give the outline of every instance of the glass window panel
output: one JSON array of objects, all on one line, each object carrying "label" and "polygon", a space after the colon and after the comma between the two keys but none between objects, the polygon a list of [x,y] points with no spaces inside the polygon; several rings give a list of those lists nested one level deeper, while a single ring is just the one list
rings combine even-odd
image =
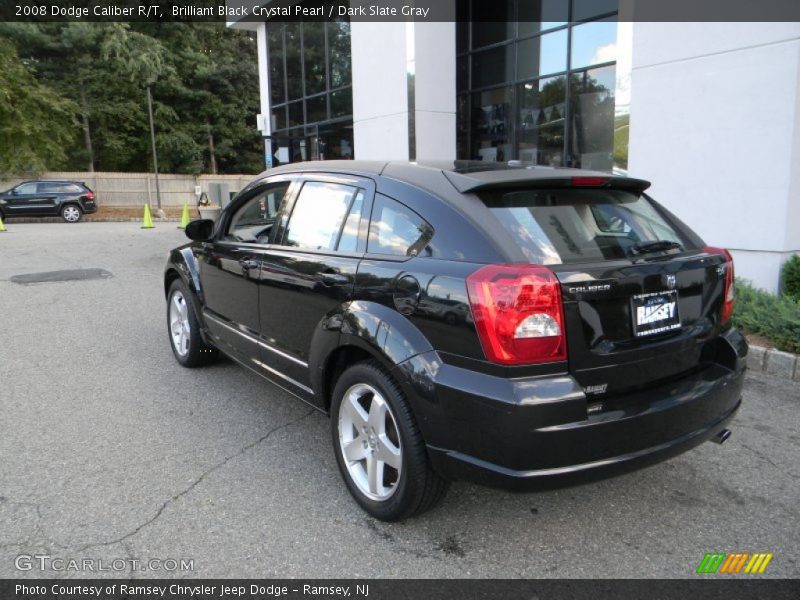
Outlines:
[{"label": "glass window panel", "polygon": [[469,50],[469,0],[456,0],[456,38],[457,52],[461,53]]},{"label": "glass window panel", "polygon": [[473,48],[478,48],[514,38],[514,0],[496,0],[492,2],[476,1],[472,2],[472,40]]},{"label": "glass window panel", "polygon": [[569,166],[599,170],[610,171],[613,166],[613,154],[615,91],[615,65],[570,75],[570,87],[569,160]]},{"label": "glass window panel", "polygon": [[306,95],[316,94],[325,91],[326,85],[325,28],[325,22],[304,22],[303,27],[303,46],[305,73]]},{"label": "glass window panel", "polygon": [[472,103],[471,131],[472,135],[471,159],[502,162],[509,160],[513,157],[511,144],[512,122],[512,87],[504,87],[496,89],[473,94]]},{"label": "glass window panel", "polygon": [[519,86],[520,119],[519,128],[519,147],[518,156],[519,160],[553,166],[562,166],[563,162],[565,117],[566,107],[565,103],[566,77],[562,76],[527,83]]},{"label": "glass window panel", "polygon": [[572,0],[572,22],[580,21],[618,11],[618,0]]},{"label": "glass window panel", "polygon": [[567,70],[567,29],[547,34],[521,41],[518,45],[518,67],[517,79],[523,79],[532,78]]},{"label": "glass window panel", "polygon": [[469,65],[469,56],[467,55],[457,57],[457,69],[456,73],[457,83],[457,91],[467,90],[469,85],[469,73],[468,69]]},{"label": "glass window panel", "polygon": [[319,133],[321,159],[353,159],[353,128],[352,121],[323,126],[320,126]]},{"label": "glass window panel", "polygon": [[286,108],[287,107],[283,106],[273,108],[272,113],[271,130],[273,131],[283,129],[287,127],[286,114]]},{"label": "glass window panel", "polygon": [[336,118],[344,116],[348,116],[352,114],[352,88],[348,87],[331,93],[331,118]]},{"label": "glass window panel", "polygon": [[224,237],[227,241],[251,243],[268,243],[269,234],[276,217],[282,201],[289,186],[288,182],[271,185],[249,200],[234,213]]},{"label": "glass window panel", "polygon": [[301,53],[300,28],[301,23],[287,23],[285,26],[285,43],[287,84],[288,99],[294,99],[299,98],[303,96],[303,87]]},{"label": "glass window panel", "polygon": [[605,20],[577,25],[572,30],[571,68],[576,69],[598,64],[615,61],[617,57],[616,47],[617,31],[617,21]]},{"label": "glass window panel", "polygon": [[568,18],[568,4],[562,0],[521,0],[518,5],[519,36],[523,36],[533,34],[567,24]]},{"label": "glass window panel", "polygon": [[473,54],[472,59],[472,88],[479,88],[502,83],[512,80],[514,75],[514,43],[504,46]]},{"label": "glass window panel", "polygon": [[430,225],[409,208],[381,194],[376,194],[369,233],[368,252],[372,253],[403,256],[417,256],[427,245],[433,236],[433,230]]},{"label": "glass window panel", "polygon": [[268,28],[268,46],[269,58],[270,80],[271,100],[274,105],[285,101],[285,78],[283,60],[283,27],[272,23]]},{"label": "glass window panel", "polygon": [[469,103],[469,96],[465,94],[457,96],[457,150],[458,158],[469,158]]},{"label": "glass window panel", "polygon": [[343,252],[353,253],[357,251],[358,238],[364,195],[363,190],[359,190],[353,202],[345,223],[337,248],[338,251]]},{"label": "glass window panel", "polygon": [[327,120],[327,99],[326,95],[322,95],[306,99],[306,123],[310,123]]},{"label": "glass window panel", "polygon": [[352,84],[351,67],[350,23],[346,21],[334,21],[327,24],[328,30],[329,57],[330,63],[330,88],[336,88]]},{"label": "glass window panel", "polygon": [[289,127],[299,126],[304,124],[303,107],[303,101],[296,101],[298,102],[293,102],[288,105]]},{"label": "glass window panel", "polygon": [[331,250],[335,248],[340,231],[357,188],[325,182],[305,182],[291,215],[287,228],[284,245],[317,250]]}]

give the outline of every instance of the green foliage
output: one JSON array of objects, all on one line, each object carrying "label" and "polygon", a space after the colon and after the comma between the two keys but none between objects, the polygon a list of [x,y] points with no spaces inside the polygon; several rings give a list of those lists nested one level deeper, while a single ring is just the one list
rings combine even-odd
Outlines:
[{"label": "green foliage", "polygon": [[14,48],[9,42],[0,38],[0,141],[0,178],[15,175],[33,175],[43,170],[61,165],[66,159],[65,149],[71,142],[77,130],[77,123],[75,119],[76,105],[65,99],[48,87],[37,82],[29,68],[21,62]]},{"label": "green foliage", "polygon": [[736,300],[733,318],[734,324],[745,332],[765,337],[779,349],[789,352],[800,353],[800,301],[794,299],[787,296],[776,296],[762,290],[755,288],[748,282],[744,280],[736,280]]},{"label": "green foliage", "polygon": [[[72,99],[73,116],[77,111],[79,126],[70,140],[64,141],[60,158],[43,153],[35,159],[42,170],[63,167],[74,170],[145,171],[152,169],[146,97],[146,85],[152,86],[159,167],[164,172],[193,173],[215,171],[223,173],[260,172],[263,168],[262,142],[253,122],[259,108],[256,45],[253,33],[230,30],[221,23],[69,23],[0,23],[0,36],[10,41],[39,84],[56,90],[48,97]],[[42,126],[51,131],[67,123],[74,129],[74,120],[55,110],[46,112]],[[7,116],[0,116],[0,127],[7,126]]]},{"label": "green foliage", "polygon": [[800,255],[795,255],[783,265],[782,270],[784,290],[784,294],[796,300],[800,301]]}]

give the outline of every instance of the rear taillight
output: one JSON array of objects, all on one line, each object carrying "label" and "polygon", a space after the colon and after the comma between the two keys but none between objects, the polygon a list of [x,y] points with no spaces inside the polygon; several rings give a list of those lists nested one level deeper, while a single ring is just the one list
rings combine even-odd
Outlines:
[{"label": "rear taillight", "polygon": [[84,193],[84,198],[88,200],[93,200],[95,197],[94,193],[90,191],[85,194]]},{"label": "rear taillight", "polygon": [[723,256],[725,260],[724,267],[725,271],[724,275],[725,277],[724,298],[723,305],[720,317],[720,323],[724,324],[730,321],[733,313],[735,296],[734,271],[734,266],[733,259],[729,251],[726,249],[714,247],[704,247],[703,252],[710,254],[715,254]]},{"label": "rear taillight", "polygon": [[559,282],[554,273],[543,266],[519,264],[500,264],[482,267],[467,278],[467,287],[476,328],[487,359],[496,363],[508,365],[531,364],[566,360],[567,354],[563,310]]}]

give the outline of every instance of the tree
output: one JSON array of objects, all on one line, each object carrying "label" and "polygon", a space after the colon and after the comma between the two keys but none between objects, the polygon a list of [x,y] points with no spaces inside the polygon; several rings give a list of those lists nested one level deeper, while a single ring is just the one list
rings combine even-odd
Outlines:
[{"label": "tree", "polygon": [[[44,84],[76,103],[81,133],[65,146],[67,168],[136,171],[149,170],[151,157],[145,86],[151,83],[160,171],[184,173],[214,172],[259,172],[263,167],[262,143],[253,119],[259,108],[256,48],[253,33],[230,30],[220,23],[69,23],[0,23],[0,35],[15,44],[17,52],[39,83]],[[55,112],[47,121],[62,118]]]},{"label": "tree", "polygon": [[13,46],[7,41],[0,38],[0,141],[0,177],[25,174],[32,175],[44,170],[56,168],[62,165],[66,159],[65,149],[71,144],[77,130],[76,105],[48,87],[38,82],[31,71],[19,58]]}]

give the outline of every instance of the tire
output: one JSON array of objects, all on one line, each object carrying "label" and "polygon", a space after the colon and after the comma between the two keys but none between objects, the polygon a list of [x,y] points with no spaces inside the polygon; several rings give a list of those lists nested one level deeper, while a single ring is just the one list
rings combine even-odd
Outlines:
[{"label": "tire", "polygon": [[376,361],[366,361],[351,366],[338,379],[333,394],[331,410],[331,428],[334,451],[340,472],[349,491],[358,504],[371,516],[384,521],[398,521],[421,513],[436,506],[445,496],[449,483],[432,470],[423,439],[409,405],[397,383],[388,375]]},{"label": "tire", "polygon": [[176,279],[170,287],[167,299],[167,329],[171,347],[176,360],[184,367],[191,368],[203,366],[214,362],[218,357],[218,351],[214,348],[205,344],[200,331],[200,326],[192,303],[190,299],[192,293],[181,279]]},{"label": "tire", "polygon": [[70,223],[76,223],[80,221],[83,215],[82,211],[78,205],[72,204],[68,204],[63,206],[60,212],[62,218],[65,222]]}]

